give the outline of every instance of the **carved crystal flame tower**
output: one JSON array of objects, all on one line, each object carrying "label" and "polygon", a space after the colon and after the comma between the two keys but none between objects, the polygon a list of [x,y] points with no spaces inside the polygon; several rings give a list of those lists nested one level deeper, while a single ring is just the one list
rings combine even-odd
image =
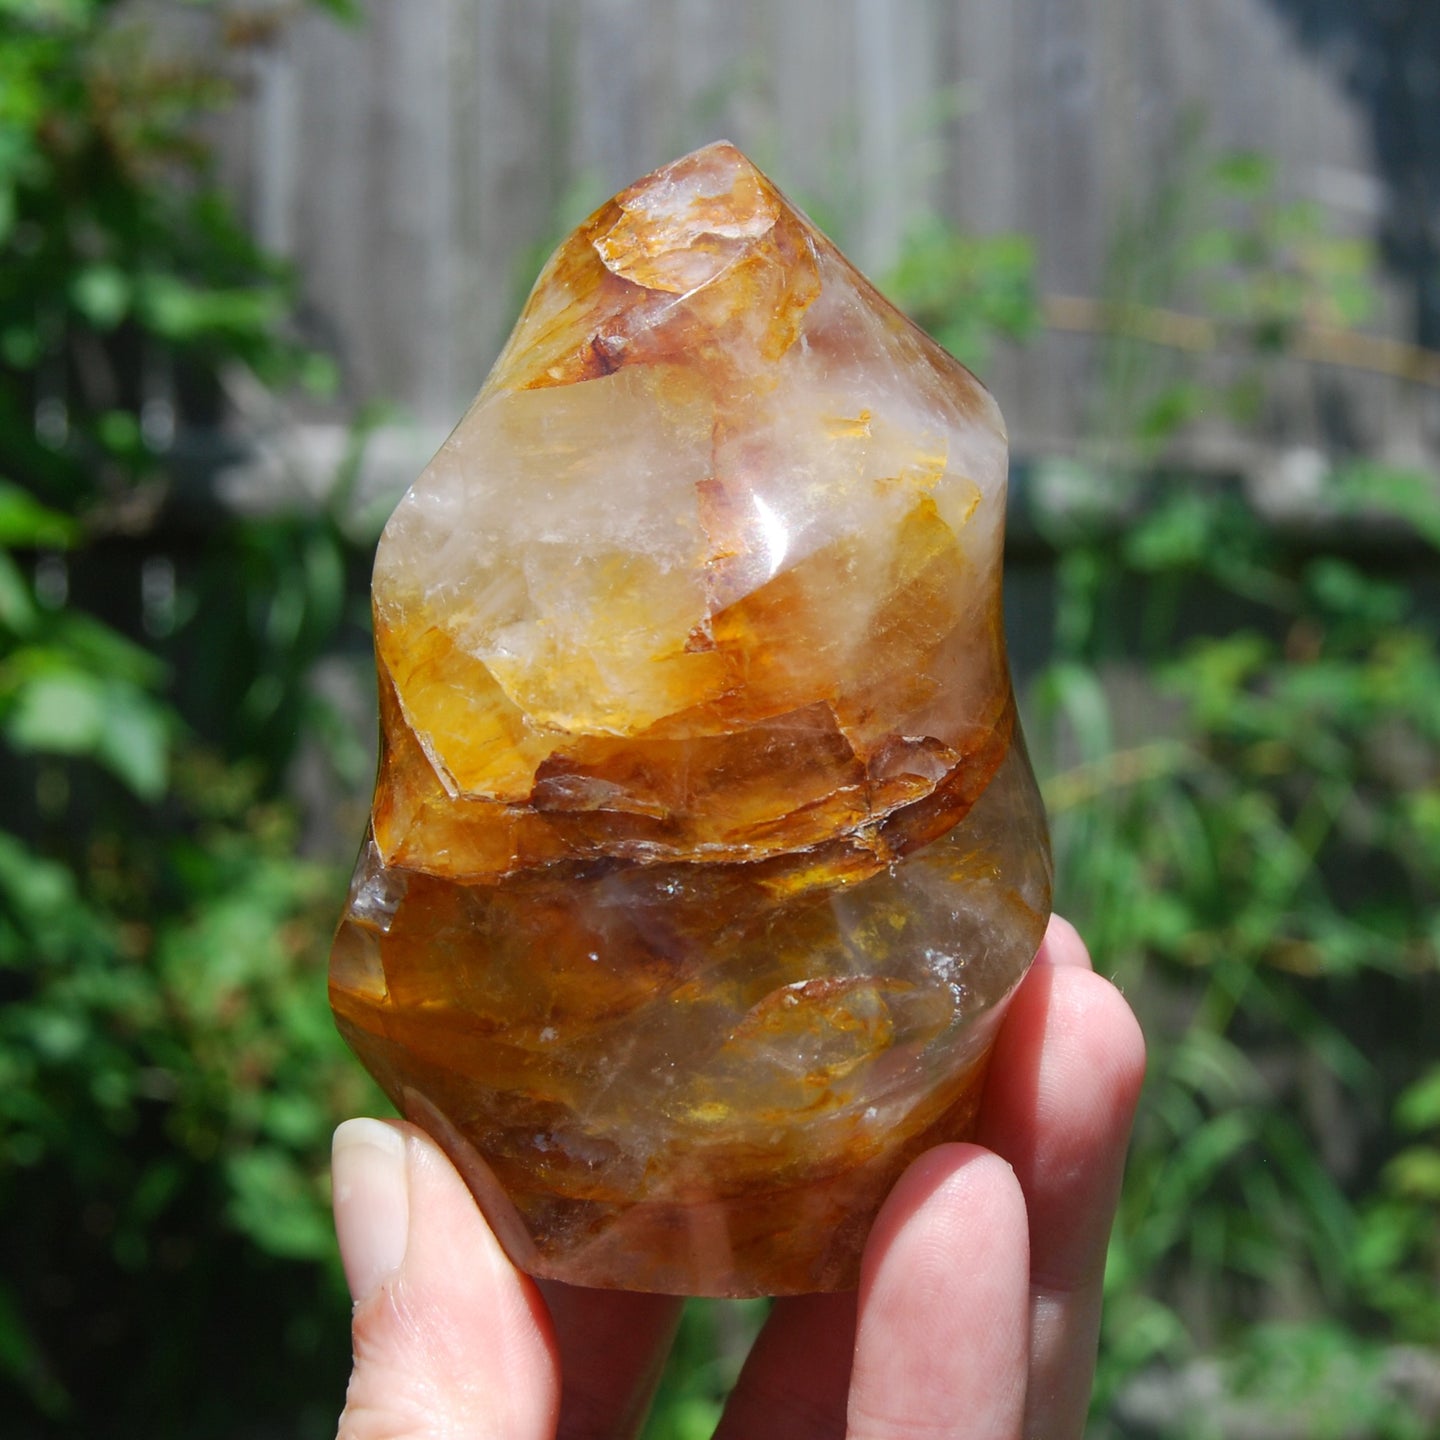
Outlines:
[{"label": "carved crystal flame tower", "polygon": [[482,393],[391,517],[378,549],[373,590],[383,741],[372,822],[333,951],[330,994],[342,1032],[399,1107],[446,1144],[515,1262],[532,1272],[586,1285],[714,1294],[781,1293],[851,1286],[873,1213],[906,1162],[929,1144],[966,1134],[1001,1007],[1035,951],[1049,910],[1050,862],[1042,809],[1016,721],[999,612],[1006,439],[998,407],[975,378],[889,305],[736,149],[717,143],[653,173],[601,208],[551,258]]}]

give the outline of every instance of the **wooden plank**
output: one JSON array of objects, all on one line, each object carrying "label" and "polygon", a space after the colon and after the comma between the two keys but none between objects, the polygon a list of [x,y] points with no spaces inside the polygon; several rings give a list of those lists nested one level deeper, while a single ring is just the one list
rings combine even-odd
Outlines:
[{"label": "wooden plank", "polygon": [[855,137],[859,122],[851,94],[850,76],[854,73],[853,26],[840,20],[845,11],[832,0],[795,0],[775,9],[770,44],[768,81],[773,132],[768,153],[757,157],[799,202],[816,212],[816,217],[843,244],[849,244],[864,197],[865,179],[854,174]]},{"label": "wooden plank", "polygon": [[[951,8],[941,50],[939,87],[949,87],[950,117],[942,129],[941,173],[936,206],[965,232],[984,235],[1019,231],[1023,176],[1019,91],[1016,83],[1017,49],[1025,41],[1011,0],[967,0]],[[982,378],[996,395],[1016,440],[1031,432],[1033,380],[1037,372],[1033,351],[1000,346]]]},{"label": "wooden plank", "polygon": [[452,178],[450,111],[447,77],[451,13],[451,0],[412,0],[404,7],[382,5],[372,17],[372,108],[368,135],[372,158],[369,226],[373,241],[369,269],[376,334],[369,361],[387,393],[401,395],[416,412],[428,418],[452,411],[452,323],[450,257]]},{"label": "wooden plank", "polygon": [[[886,270],[909,229],[932,207],[974,231],[1025,230],[1038,241],[1042,287],[1057,294],[1099,296],[1118,216],[1142,209],[1175,162],[1174,135],[1189,105],[1204,107],[1212,145],[1252,145],[1276,156],[1292,194],[1316,196],[1359,234],[1392,202],[1374,160],[1375,124],[1346,83],[1355,55],[1306,31],[1269,0],[788,0],[782,7],[767,0],[455,0],[367,1],[365,25],[351,30],[309,11],[288,12],[273,38],[244,59],[254,86],[221,134],[225,173],[258,236],[299,264],[314,338],[339,353],[350,399],[383,394],[428,420],[459,413],[502,340],[537,261],[536,245],[651,166],[724,133],[748,150],[870,270]],[[1071,445],[1087,424],[1096,344],[1083,336],[1055,335],[1002,360],[992,375],[1021,445]],[[1365,385],[1294,365],[1271,435],[1323,438],[1324,417],[1346,410],[1381,435],[1418,432],[1425,407],[1396,381]],[[1398,335],[1408,317],[1395,286],[1382,325]],[[1332,401],[1353,391],[1365,405]]]},{"label": "wooden plank", "polygon": [[574,45],[565,58],[567,65],[564,81],[572,100],[568,156],[572,173],[586,176],[601,199],[644,172],[649,151],[647,113],[650,107],[648,64],[650,54],[645,35],[645,7],[642,0],[597,0],[575,9],[572,19]]},{"label": "wooden plank", "polygon": [[455,381],[452,417],[479,387],[511,325],[542,257],[537,252],[564,222],[559,214],[567,180],[562,147],[568,124],[565,96],[558,95],[553,57],[558,45],[551,8],[544,0],[498,0],[494,3],[456,5],[449,91],[455,116],[452,160],[455,182],[452,282]]},{"label": "wooden plank", "polygon": [[729,139],[745,148],[752,142],[756,128],[760,74],[752,33],[754,14],[741,3],[718,5],[711,0],[655,0],[655,9],[669,17],[668,48],[662,65],[670,79],[672,102],[677,109],[667,130],[669,151],[677,155],[718,139]]},{"label": "wooden plank", "polygon": [[369,29],[340,27],[324,17],[306,13],[285,35],[301,77],[298,131],[290,140],[299,155],[295,165],[303,179],[292,224],[295,257],[301,270],[312,331],[317,341],[333,351],[341,366],[348,396],[381,395],[382,380],[370,361],[375,325],[369,302],[370,264],[368,157],[364,139],[371,105],[362,79],[369,69],[372,40]]},{"label": "wooden plank", "polygon": [[850,16],[857,134],[854,152],[849,161],[862,203],[851,240],[852,256],[865,271],[881,276],[897,262],[905,235],[926,212],[936,178],[931,137],[939,118],[935,110],[938,15],[926,0],[852,0]]}]

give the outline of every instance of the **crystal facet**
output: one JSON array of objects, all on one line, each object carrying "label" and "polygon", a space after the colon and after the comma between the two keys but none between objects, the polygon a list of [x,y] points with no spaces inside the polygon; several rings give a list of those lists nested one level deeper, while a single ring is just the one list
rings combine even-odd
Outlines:
[{"label": "crystal facet", "polygon": [[533,1273],[585,1285],[708,1294],[769,1294],[849,1287],[874,1211],[906,1162],[930,1144],[967,1133],[1002,1005],[1036,949],[1048,912],[1051,869],[1043,814],[1015,716],[999,607],[1007,439],[996,404],[973,376],[900,315],[737,150],[717,143],[651,174],[602,207],[552,257],[479,397],[391,517],[378,548],[373,593],[383,744],[372,818],[332,957],[331,997],[342,1032],[400,1108],[447,1146],[515,1262]]}]

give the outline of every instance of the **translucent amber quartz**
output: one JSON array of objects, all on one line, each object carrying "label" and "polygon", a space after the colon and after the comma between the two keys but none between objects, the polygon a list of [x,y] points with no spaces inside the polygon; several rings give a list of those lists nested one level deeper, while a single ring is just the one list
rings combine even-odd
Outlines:
[{"label": "translucent amber quartz", "polygon": [[1044,818],[1015,718],[999,612],[1006,436],[994,401],[968,372],[894,310],[740,153],[720,143],[655,172],[601,208],[552,257],[486,387],[391,518],[378,549],[373,594],[384,740],[372,822],[332,954],[331,997],[343,1033],[400,1108],[444,1142],[518,1265],[580,1285],[732,1295],[847,1288],[874,1212],[903,1166],[926,1145],[967,1133],[1001,1006],[1034,953],[1048,913],[1050,870]]}]

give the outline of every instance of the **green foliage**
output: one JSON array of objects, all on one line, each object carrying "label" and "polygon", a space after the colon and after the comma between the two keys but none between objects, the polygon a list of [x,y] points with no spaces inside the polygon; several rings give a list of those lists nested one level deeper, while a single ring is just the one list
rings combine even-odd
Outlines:
[{"label": "green foliage", "polygon": [[709,1440],[721,1415],[726,1397],[734,1384],[748,1349],[768,1310],[769,1301],[715,1301],[687,1300],[669,1361],[644,1432],[644,1440]]},{"label": "green foliage", "polygon": [[[1307,326],[1344,324],[1363,312],[1357,251],[1329,241],[1315,212],[1275,203],[1269,165],[1251,156],[1192,166],[1121,239],[1112,333],[1101,345],[1099,431],[1078,462],[1041,470],[1039,522],[1057,549],[1056,655],[1033,689],[1060,880],[1057,899],[1140,1010],[1151,1046],[1150,1072],[1107,1275],[1108,1306],[1097,1407],[1099,1434],[1120,1433],[1108,1419],[1134,1373],[1218,1356],[1225,1394],[1263,1415],[1287,1415],[1305,1395],[1315,1434],[1421,1435],[1428,1421],[1388,1379],[1387,1343],[1440,1347],[1433,1041],[1440,1002],[1440,864],[1436,820],[1440,778],[1440,624],[1419,580],[1434,576],[1440,541],[1440,479],[1357,459],[1338,462],[1315,505],[1318,535],[1286,538],[1253,512],[1240,485],[1179,474],[1165,463],[1194,415],[1263,413],[1272,367]],[[1151,321],[1175,306],[1213,318],[1232,353],[1225,380]],[[1175,1433],[1234,1434],[1211,1404]]]},{"label": "green foliage", "polygon": [[1335,236],[1321,206],[1283,199],[1271,159],[1248,151],[1213,155],[1203,145],[1203,127],[1193,119],[1183,127],[1163,183],[1116,226],[1105,285],[1109,331],[1099,349],[1085,458],[1114,482],[1117,465],[1134,473],[1154,464],[1196,421],[1227,421],[1243,432],[1262,420],[1271,401],[1273,368],[1310,336],[1340,334],[1369,318],[1375,307],[1373,248],[1365,239]]},{"label": "green foliage", "polygon": [[955,356],[977,372],[986,369],[995,339],[1024,341],[1040,329],[1041,313],[1034,282],[1035,247],[1028,237],[1012,234],[967,236],[947,222],[931,219],[906,235],[899,261],[886,283],[886,292]]},{"label": "green foliage", "polygon": [[[1081,654],[1048,676],[1047,708],[1063,719],[1080,761],[1049,782],[1063,895],[1098,951],[1158,1014],[1180,1013],[1186,1025],[1152,1025],[1152,1076],[1112,1272],[1118,1287],[1170,1269],[1212,1289],[1212,1313],[1230,1315],[1247,1288],[1305,1295],[1317,1309],[1353,1303],[1362,1215],[1350,1175],[1336,1173],[1327,1126],[1364,1131],[1367,1115],[1425,1055],[1425,1010],[1404,1004],[1407,989],[1433,998],[1437,948],[1426,918],[1436,899],[1437,854],[1413,823],[1414,797],[1432,785],[1440,739],[1432,700],[1440,674],[1433,629],[1404,591],[1335,556],[1287,557],[1254,520],[1243,566],[1213,532],[1245,524],[1238,498],[1215,492],[1203,500],[1211,541],[1197,553],[1195,583],[1220,594],[1245,576],[1241,599],[1253,605],[1252,569],[1264,574],[1275,605],[1224,636],[1192,635],[1154,670],[1166,739],[1117,746],[1112,724],[1073,718],[1103,707],[1091,666],[1119,652],[1124,637],[1083,636]],[[1091,541],[1107,558],[1088,572],[1132,585],[1132,606],[1144,610],[1156,552],[1177,508],[1198,525],[1197,492],[1190,487],[1162,500],[1128,533]]]},{"label": "green foliage", "polygon": [[[328,369],[294,339],[286,276],[248,241],[209,182],[196,121],[229,94],[223,64],[159,62],[119,4],[9,0],[0,9],[0,785],[7,797],[0,843],[0,1376],[8,1435],[127,1434],[143,1413],[148,1433],[231,1434],[270,1415],[298,1435],[331,1428],[346,1364],[345,1301],[329,1229],[324,1159],[335,1117],[375,1101],[335,1034],[324,1001],[324,952],[341,882],[332,864],[297,858],[300,823],[284,781],[302,737],[342,730],[313,693],[311,669],[353,620],[350,577],[362,552],[331,511],[216,522],[201,566],[175,560],[168,513],[189,431],[214,425],[226,374],[241,366],[269,383],[323,381]],[[159,611],[137,604],[145,565],[158,562],[168,595]],[[361,745],[332,745],[334,761],[363,774]]]}]

